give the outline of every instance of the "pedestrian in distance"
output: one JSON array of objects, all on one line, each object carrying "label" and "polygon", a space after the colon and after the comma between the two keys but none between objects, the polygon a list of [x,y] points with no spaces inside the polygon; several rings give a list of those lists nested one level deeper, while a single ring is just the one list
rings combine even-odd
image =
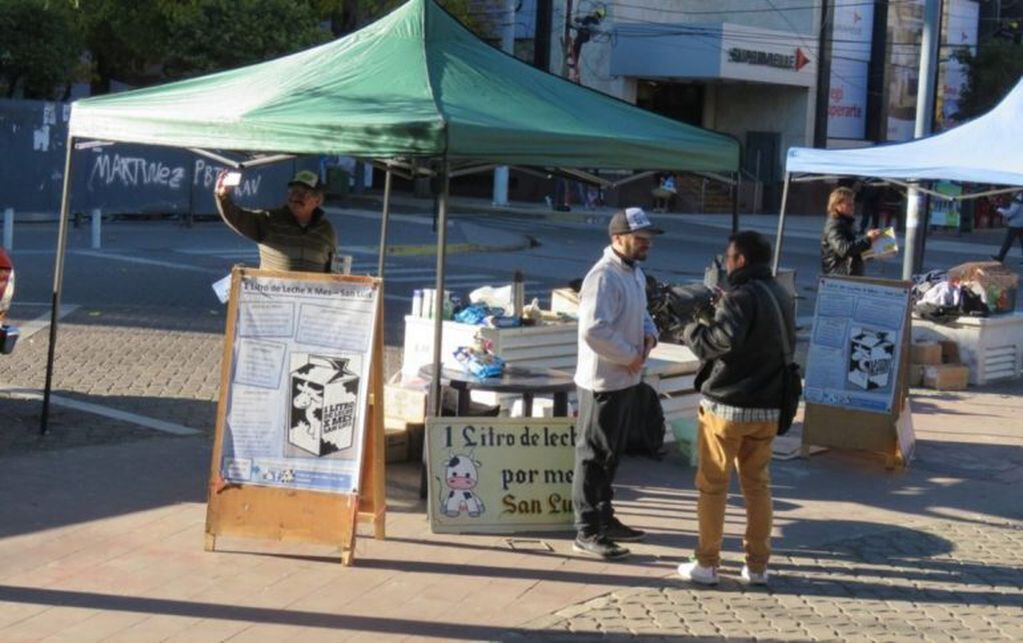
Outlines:
[{"label": "pedestrian in distance", "polygon": [[751,584],[767,584],[772,514],[769,466],[772,455],[772,442],[777,433],[783,390],[783,370],[786,366],[781,333],[785,333],[791,347],[795,341],[793,299],[771,275],[771,245],[756,231],[742,231],[732,235],[724,257],[729,289],[707,310],[683,328],[683,341],[702,362],[694,384],[702,395],[698,411],[698,467],[697,471],[699,539],[693,559],[678,566],[678,572],[684,580],[707,585],[717,584],[731,467],[737,468],[746,507],[745,562],[740,578]]},{"label": "pedestrian in distance", "polygon": [[337,250],[337,234],[321,207],[323,202],[323,186],[318,175],[314,171],[302,170],[288,183],[287,201],[284,205],[268,210],[253,210],[240,207],[231,198],[232,187],[227,184],[228,171],[219,173],[214,190],[215,200],[221,217],[234,231],[258,244],[261,269],[286,271],[331,272]]},{"label": "pedestrian in distance", "polygon": [[865,183],[860,183],[859,188],[856,193],[857,200],[861,203],[861,218],[859,228],[859,235],[865,235],[868,230],[879,227],[881,208],[881,199],[884,188],[882,187]]},{"label": "pedestrian in distance", "polygon": [[855,206],[855,192],[847,187],[839,187],[832,191],[829,197],[827,209],[828,213],[821,240],[821,261],[822,275],[837,275],[862,276],[864,272],[864,262],[862,255],[882,233],[878,228],[868,229],[865,234],[858,236],[853,229]]},{"label": "pedestrian in distance", "polygon": [[1007,206],[997,208],[998,213],[1004,218],[1007,226],[1005,235],[999,254],[990,256],[993,260],[1003,262],[1011,247],[1014,240],[1018,239],[1021,247],[1021,253],[1023,253],[1023,192],[1018,192]]},{"label": "pedestrian in distance", "polygon": [[638,263],[646,260],[654,235],[661,234],[641,208],[635,207],[614,213],[609,225],[610,245],[584,278],[580,294],[578,338],[578,360],[575,378],[579,408],[577,424],[580,435],[576,445],[572,497],[577,535],[572,549],[578,553],[605,559],[618,559],[630,553],[617,542],[639,541],[646,535],[643,531],[626,526],[614,515],[612,486],[619,459],[624,451],[630,427],[641,420],[645,411],[640,383],[645,360],[657,342],[657,330],[647,310],[646,279]]}]

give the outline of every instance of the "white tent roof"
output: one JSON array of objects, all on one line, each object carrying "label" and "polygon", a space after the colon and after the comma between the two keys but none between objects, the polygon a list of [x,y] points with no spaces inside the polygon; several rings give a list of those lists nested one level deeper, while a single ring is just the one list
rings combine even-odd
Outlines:
[{"label": "white tent roof", "polygon": [[829,150],[809,148],[791,148],[787,154],[786,172],[905,179],[949,180],[1002,185],[1023,186],[1023,80],[991,111],[946,132],[910,142],[849,150]]}]

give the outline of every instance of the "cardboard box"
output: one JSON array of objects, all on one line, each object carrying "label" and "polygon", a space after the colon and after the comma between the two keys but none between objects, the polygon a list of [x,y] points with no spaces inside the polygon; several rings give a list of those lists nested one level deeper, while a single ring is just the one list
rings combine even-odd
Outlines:
[{"label": "cardboard box", "polygon": [[385,429],[385,461],[389,463],[396,462],[403,462],[409,460],[410,455],[409,450],[408,433],[403,429],[399,430],[389,429]]},{"label": "cardboard box", "polygon": [[913,387],[921,387],[924,383],[924,371],[927,366],[916,364],[911,364],[909,368],[908,377],[908,386]]},{"label": "cardboard box", "polygon": [[427,393],[426,389],[427,383],[423,380],[416,380],[409,383],[399,384],[389,384],[384,386],[384,409],[386,416],[402,420],[406,422],[419,423],[425,422],[427,407]]},{"label": "cardboard box", "polygon": [[[394,417],[385,417],[385,438],[387,442],[387,462],[406,461],[418,461],[422,460],[423,444],[425,433],[425,423],[410,423]],[[401,457],[402,452],[406,455]],[[400,438],[398,434],[405,437]]]},{"label": "cardboard box", "polygon": [[939,344],[941,348],[943,364],[961,364],[958,345],[954,340],[939,340]]},{"label": "cardboard box", "polygon": [[577,316],[580,301],[579,295],[570,288],[559,288],[552,290],[551,298],[551,310],[556,313],[559,312]]},{"label": "cardboard box", "polygon": [[918,342],[911,345],[911,363],[922,365],[938,365],[942,364],[942,346],[935,342]]},{"label": "cardboard box", "polygon": [[929,365],[924,367],[924,386],[945,391],[966,390],[969,379],[970,371],[969,367],[961,365],[943,364],[945,365]]}]

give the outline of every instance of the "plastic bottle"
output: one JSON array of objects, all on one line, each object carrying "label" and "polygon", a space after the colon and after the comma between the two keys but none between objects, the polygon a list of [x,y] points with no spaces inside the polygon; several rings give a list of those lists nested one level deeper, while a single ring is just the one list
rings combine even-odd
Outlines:
[{"label": "plastic bottle", "polygon": [[411,311],[411,316],[416,317],[423,317],[423,291],[420,289],[415,289],[413,292]]}]

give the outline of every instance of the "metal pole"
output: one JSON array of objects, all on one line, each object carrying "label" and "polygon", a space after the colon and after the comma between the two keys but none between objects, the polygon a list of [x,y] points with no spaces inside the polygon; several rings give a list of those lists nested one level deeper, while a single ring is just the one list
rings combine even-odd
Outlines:
[{"label": "metal pole", "polygon": [[67,240],[67,229],[70,201],[70,193],[72,162],[72,155],[75,139],[69,134],[67,142],[61,205],[58,227],[58,239],[55,259],[49,340],[41,420],[40,425],[40,434],[45,434],[48,429],[48,421],[57,336],[60,301],[63,278],[64,262]]},{"label": "metal pole", "polygon": [[384,275],[389,217],[390,211],[390,203],[392,184],[392,172],[388,166],[385,176],[380,239],[380,245],[377,276],[379,279],[383,279]]},{"label": "metal pole", "polygon": [[91,249],[101,249],[101,228],[102,214],[100,208],[96,208],[91,211]]},{"label": "metal pole", "polygon": [[5,208],[3,216],[3,247],[8,250],[13,250],[13,228],[15,213],[13,208]]},{"label": "metal pole", "polygon": [[[516,19],[516,8],[517,0],[505,0],[502,27],[502,51],[514,56],[514,50]],[[509,167],[505,166],[499,166],[494,169],[493,180],[492,201],[494,205],[503,206],[508,204]]]},{"label": "metal pole", "polygon": [[786,171],[783,189],[776,239],[772,264],[772,275],[777,276],[782,248],[782,244],[790,179],[791,174]]},{"label": "metal pole", "polygon": [[[914,138],[923,138],[931,133],[935,87],[935,78],[934,69],[937,63],[938,46],[940,39],[938,27],[940,12],[939,0],[926,0],[921,49],[920,71],[918,81],[915,130]],[[903,261],[902,280],[909,280],[922,257],[918,259],[920,247],[921,208],[919,191],[915,189],[915,181],[908,191],[906,217],[906,250]]]},{"label": "metal pole", "polygon": [[449,191],[449,170],[448,163],[445,159],[441,167],[441,188],[438,205],[438,224],[437,233],[438,237],[436,267],[436,286],[433,315],[434,319],[433,356],[433,374],[430,391],[434,415],[440,417],[442,408],[441,389],[442,347],[444,303],[443,299],[444,291],[446,250],[447,236],[447,222]]},{"label": "metal pole", "polygon": [[736,171],[733,176],[734,180],[732,187],[732,233],[734,234],[738,232],[739,228],[739,216],[738,209],[740,181],[740,172]]}]

